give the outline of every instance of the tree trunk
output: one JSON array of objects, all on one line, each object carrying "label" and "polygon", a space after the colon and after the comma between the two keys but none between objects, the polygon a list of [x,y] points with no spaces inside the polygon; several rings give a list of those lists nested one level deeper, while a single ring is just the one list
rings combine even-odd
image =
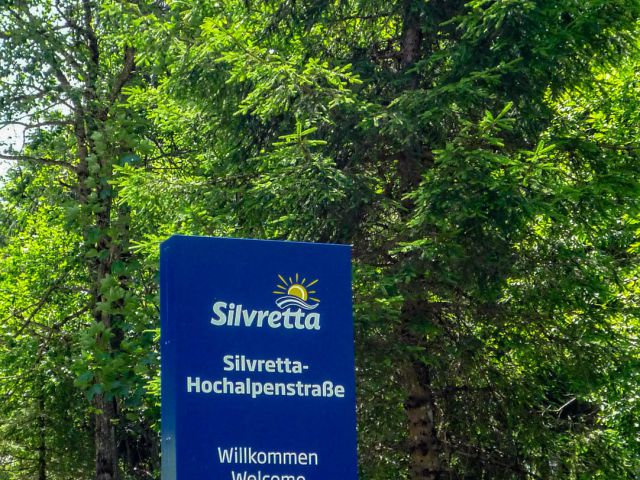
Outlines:
[{"label": "tree trunk", "polygon": [[[122,307],[121,303],[112,301],[103,294],[102,285],[111,273],[113,262],[119,258],[121,250],[111,234],[112,220],[111,216],[113,200],[111,189],[104,181],[111,178],[112,166],[109,159],[102,158],[100,162],[100,169],[95,178],[96,200],[92,200],[98,208],[94,218],[94,223],[84,232],[84,238],[88,241],[92,229],[96,229],[101,233],[93,245],[98,254],[88,259],[87,267],[92,276],[93,317],[95,322],[103,324],[110,334],[99,333],[95,340],[97,348],[109,358],[120,349],[119,323],[115,320],[119,316],[111,312]],[[106,393],[102,391],[94,396],[92,401],[94,409],[95,425],[94,439],[95,445],[95,480],[116,480],[120,479],[115,426],[118,415],[114,400],[107,397]],[[95,121],[96,113],[92,112],[93,118],[87,119],[86,124],[93,124],[95,131],[100,131],[99,124]],[[98,385],[104,382],[99,365],[94,380]],[[98,305],[110,304],[110,310],[106,311]],[[90,150],[95,152],[95,147],[90,143]]]},{"label": "tree trunk", "polygon": [[97,411],[95,417],[95,438],[96,460],[96,480],[117,480],[118,476],[117,474],[118,470],[114,423],[115,417],[115,411],[113,401],[106,400],[104,394],[97,394],[93,400],[93,404]]},{"label": "tree trunk", "polygon": [[419,57],[420,48],[422,39],[422,35],[418,10],[414,0],[404,0],[403,5],[403,28],[400,53],[401,57],[401,63],[403,67],[410,67]]},{"label": "tree trunk", "polygon": [[[442,444],[438,437],[438,426],[437,407],[432,387],[432,382],[434,374],[433,368],[424,363],[421,358],[413,358],[406,367],[405,378],[405,387],[407,394],[404,406],[408,422],[410,465],[410,480],[444,480],[447,469],[441,462]],[[425,319],[437,320],[437,309],[435,304],[429,302],[424,299],[424,290],[428,287],[422,282],[415,280],[406,286],[404,303],[401,315],[403,326],[403,336],[409,345],[427,350],[427,355],[431,348],[422,335],[413,330],[413,325]]]},{"label": "tree trunk", "polygon": [[412,370],[409,374],[409,393],[405,403],[405,408],[409,424],[410,477],[411,480],[439,480],[442,476],[442,470],[439,457],[440,445],[437,437],[436,422],[436,413],[434,399],[430,389],[430,381],[428,367],[421,363],[413,362]]},{"label": "tree trunk", "polygon": [[[428,366],[418,360],[413,360],[410,365],[407,375],[407,390],[408,394],[405,405],[409,431],[410,473],[410,480],[437,480],[444,478],[440,458],[440,444],[437,437],[436,420],[436,407],[431,390],[431,377]],[[408,78],[407,89],[412,90],[418,89],[420,77],[416,72],[407,73],[415,64],[420,59],[424,41],[423,24],[423,11],[426,3],[413,0],[404,0],[402,15],[403,25],[400,43],[400,65]],[[425,167],[425,162],[430,162],[433,158],[431,152],[418,150],[414,151],[407,149],[398,154],[399,161],[398,171],[403,192],[408,192],[418,185]],[[409,287],[403,314],[407,338],[412,339],[413,345],[422,346],[421,341],[412,334],[410,326],[417,316],[425,315],[427,309],[420,299],[422,285],[414,284]],[[401,204],[410,212],[413,207],[412,200],[404,199]]]},{"label": "tree trunk", "polygon": [[[115,424],[118,414],[114,400],[106,398],[105,394],[101,392],[94,397],[93,403],[96,410],[95,418],[96,480],[117,480],[120,476],[118,472],[118,455],[115,430]],[[101,258],[92,266],[95,273],[95,290],[94,297],[97,301],[106,302],[107,300],[102,294],[100,287],[102,281],[110,275],[113,260],[119,256],[119,250],[108,235],[102,235],[95,248],[98,252],[106,253],[106,257]],[[114,315],[101,311],[94,307],[94,320],[103,324],[111,333],[109,340],[100,334],[96,341],[98,346],[106,353],[111,355],[120,348],[119,325],[114,324]],[[96,224],[99,229],[106,232],[111,225],[111,196],[107,194],[101,203],[102,211],[96,218]],[[113,308],[123,307],[121,305],[111,304]],[[103,382],[102,378],[97,378],[97,382]],[[103,193],[103,189],[98,189],[99,194]]]},{"label": "tree trunk", "polygon": [[46,430],[45,407],[45,402],[44,397],[41,396],[38,400],[38,428],[39,434],[38,457],[38,480],[46,480],[46,469],[47,465],[46,460]]}]

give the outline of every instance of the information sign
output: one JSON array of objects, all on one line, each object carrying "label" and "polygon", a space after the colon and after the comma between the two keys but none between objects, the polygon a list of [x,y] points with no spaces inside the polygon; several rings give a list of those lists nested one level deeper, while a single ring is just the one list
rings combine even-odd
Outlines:
[{"label": "information sign", "polygon": [[357,480],[354,371],[350,247],[341,245],[199,237],[173,236],[161,245],[162,464],[162,480]]}]

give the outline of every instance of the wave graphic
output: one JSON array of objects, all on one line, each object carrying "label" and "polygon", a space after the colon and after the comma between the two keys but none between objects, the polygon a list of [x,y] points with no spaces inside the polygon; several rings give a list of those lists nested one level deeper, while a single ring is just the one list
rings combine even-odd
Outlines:
[{"label": "wave graphic", "polygon": [[312,305],[306,302],[298,297],[290,295],[286,295],[276,299],[276,303],[279,308],[284,309],[288,307],[293,306],[299,307],[308,310],[312,310],[316,308],[319,304]]}]

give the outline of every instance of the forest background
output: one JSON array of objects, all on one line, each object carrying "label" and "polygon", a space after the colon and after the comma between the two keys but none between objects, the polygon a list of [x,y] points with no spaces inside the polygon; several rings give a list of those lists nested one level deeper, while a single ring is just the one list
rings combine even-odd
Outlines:
[{"label": "forest background", "polygon": [[0,126],[24,131],[24,143],[5,142],[0,157],[11,165],[0,187],[0,479],[159,479],[158,244],[172,233],[353,243],[358,400],[359,458],[362,479],[640,479],[639,221],[640,139],[639,0],[0,0]]}]

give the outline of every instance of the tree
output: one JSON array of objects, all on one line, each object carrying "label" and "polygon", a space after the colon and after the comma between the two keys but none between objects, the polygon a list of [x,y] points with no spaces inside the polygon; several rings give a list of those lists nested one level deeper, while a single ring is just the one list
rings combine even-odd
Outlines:
[{"label": "tree", "polygon": [[[55,236],[50,237],[58,248],[66,247],[58,259],[48,259],[34,266],[39,269],[61,265],[55,277],[44,283],[28,285],[23,291],[11,288],[5,309],[13,319],[8,334],[19,334],[43,315],[43,309],[51,309],[50,316],[42,327],[52,333],[42,338],[37,354],[38,358],[54,349],[53,343],[72,336],[73,364],[80,372],[75,381],[86,393],[92,404],[96,478],[101,480],[120,479],[115,425],[121,425],[121,436],[130,436],[139,429],[128,430],[124,421],[129,401],[138,402],[145,381],[133,373],[137,362],[149,354],[143,350],[151,344],[152,334],[140,334],[145,325],[140,307],[136,319],[130,312],[139,291],[131,284],[136,261],[129,254],[128,208],[114,205],[116,193],[110,183],[115,165],[136,159],[129,154],[142,137],[135,129],[140,127],[123,108],[122,88],[134,81],[137,72],[135,58],[136,38],[127,36],[127,30],[141,26],[148,12],[156,8],[152,3],[100,2],[84,0],[67,2],[49,1],[25,2],[3,1],[1,12],[0,76],[3,89],[0,99],[4,124],[22,124],[30,134],[24,152],[4,152],[1,158],[19,162],[16,181],[37,196],[31,215],[37,215],[36,224],[14,236],[8,231],[9,244],[15,247],[21,235],[32,235],[25,245],[37,248],[49,222],[56,224]],[[69,313],[59,305],[71,304],[68,290],[75,287],[82,293],[73,297],[77,310]],[[20,303],[26,296],[38,299],[34,305],[12,308],[11,303]],[[30,271],[39,281],[49,277],[42,272]],[[43,385],[37,387],[40,396],[46,395],[47,388]],[[74,332],[71,323],[82,329],[80,336]],[[67,359],[57,358],[69,368]],[[141,461],[130,458],[134,466]],[[28,260],[39,258],[30,253]]]},{"label": "tree", "polygon": [[[168,68],[155,89],[131,89],[129,102],[146,112],[165,136],[195,148],[180,164],[159,162],[155,168],[176,168],[160,176],[149,170],[125,168],[117,181],[124,199],[155,216],[134,219],[147,234],[141,249],[150,252],[167,231],[354,243],[356,261],[361,391],[369,394],[360,405],[364,456],[366,476],[403,475],[402,459],[389,451],[403,443],[378,416],[380,431],[362,421],[383,410],[393,420],[401,404],[406,416],[406,448],[410,479],[596,477],[630,478],[635,467],[632,461],[621,467],[610,457],[594,453],[616,449],[621,437],[608,438],[605,416],[598,413],[607,383],[629,360],[630,338],[620,330],[634,304],[618,301],[623,288],[615,270],[632,265],[632,227],[617,220],[637,216],[636,151],[558,139],[576,134],[560,127],[566,114],[561,99],[597,82],[596,71],[633,50],[638,2],[396,2],[230,2],[175,5],[153,59]],[[175,218],[155,191],[169,192],[184,201]],[[383,372],[388,380],[382,394],[371,393]],[[383,452],[384,461],[370,460],[369,450]],[[169,223],[157,231],[156,221]]]}]

